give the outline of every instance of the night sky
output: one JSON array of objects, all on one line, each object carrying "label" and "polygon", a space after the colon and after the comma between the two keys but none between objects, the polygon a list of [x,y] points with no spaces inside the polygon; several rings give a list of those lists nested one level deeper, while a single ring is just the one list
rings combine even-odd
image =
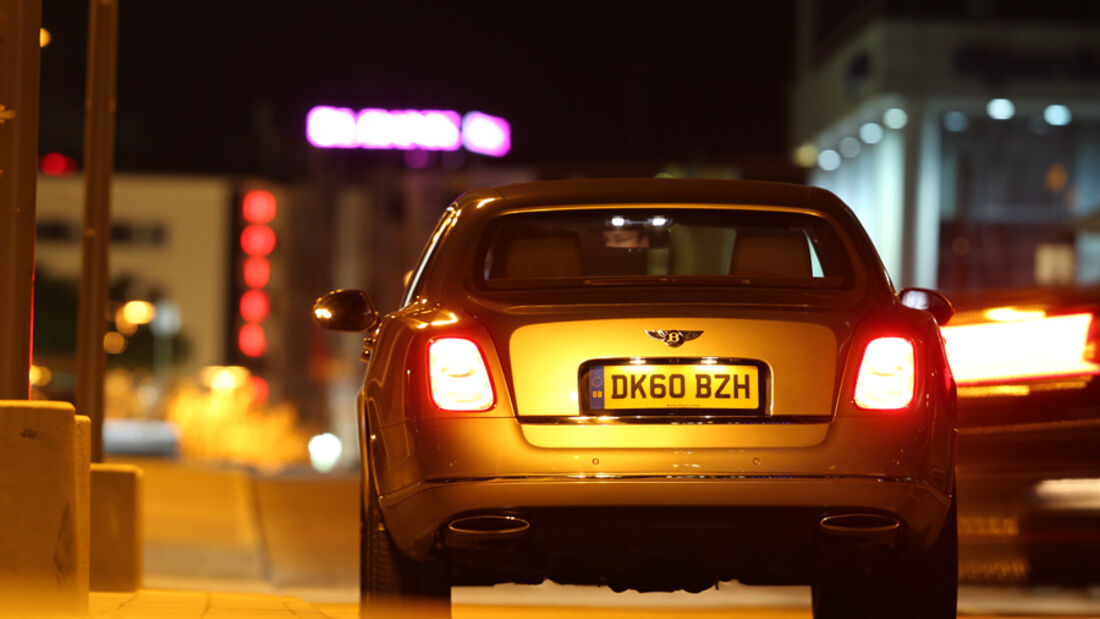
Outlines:
[{"label": "night sky", "polygon": [[[513,127],[513,150],[508,160],[520,163],[579,163],[632,160],[689,160],[782,156],[785,149],[785,125],[792,60],[793,2],[552,2],[298,2],[235,0],[179,3],[121,0],[116,163],[119,170],[148,171],[278,173],[293,175],[305,149],[304,117],[312,105],[396,108],[478,110],[508,118]],[[41,152],[58,151],[81,158],[88,2],[44,0],[43,25],[53,33],[53,43],[43,50]]]}]

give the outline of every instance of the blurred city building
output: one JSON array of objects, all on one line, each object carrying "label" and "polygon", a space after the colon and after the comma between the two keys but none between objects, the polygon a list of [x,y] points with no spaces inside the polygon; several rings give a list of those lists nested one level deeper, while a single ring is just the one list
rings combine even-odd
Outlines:
[{"label": "blurred city building", "polygon": [[972,1],[914,2],[903,0],[799,1],[797,7],[796,64],[789,138],[795,160],[808,169],[808,183],[830,189],[852,206],[866,227],[896,283],[959,290],[1043,284],[1100,283],[1100,174],[1100,7],[1090,2],[1033,3]]},{"label": "blurred city building", "polygon": [[[136,329],[124,334],[128,339],[143,331],[167,327],[169,331],[155,337],[168,338],[178,334],[187,341],[187,355],[174,355],[176,371],[195,372],[203,366],[217,362],[223,357],[224,319],[226,300],[229,221],[226,215],[234,185],[226,179],[208,176],[131,175],[118,174],[112,185],[112,241],[110,253],[111,278],[115,294],[112,302],[144,301],[160,307],[161,317],[152,316]],[[83,176],[75,172],[66,176],[40,175],[38,186],[36,266],[39,280],[45,278],[69,282],[74,290],[80,273],[84,185]],[[67,307],[74,317],[73,326],[41,325],[75,330],[75,307]],[[108,318],[115,327],[119,317],[113,313]],[[62,345],[49,352],[64,353]],[[68,346],[75,351],[75,338]],[[178,324],[163,324],[165,318]]]}]

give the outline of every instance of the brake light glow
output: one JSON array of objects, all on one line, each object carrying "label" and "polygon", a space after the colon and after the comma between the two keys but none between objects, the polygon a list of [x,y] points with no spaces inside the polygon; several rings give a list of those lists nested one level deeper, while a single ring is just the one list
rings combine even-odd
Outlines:
[{"label": "brake light glow", "polygon": [[1088,336],[1093,317],[1091,312],[1071,315],[1040,317],[1012,321],[941,327],[950,366],[958,384],[977,383],[1094,374],[1100,373],[1100,365],[1090,360]]},{"label": "brake light glow", "polygon": [[448,411],[486,411],[495,405],[495,397],[483,355],[476,343],[466,338],[443,338],[434,340],[429,345],[429,365],[430,391],[434,402],[440,409]]},{"label": "brake light glow", "polygon": [[913,401],[915,382],[915,358],[913,342],[903,337],[880,337],[869,342],[865,350],[860,366],[855,391],[855,404],[863,409],[880,410],[898,410],[906,407]]}]

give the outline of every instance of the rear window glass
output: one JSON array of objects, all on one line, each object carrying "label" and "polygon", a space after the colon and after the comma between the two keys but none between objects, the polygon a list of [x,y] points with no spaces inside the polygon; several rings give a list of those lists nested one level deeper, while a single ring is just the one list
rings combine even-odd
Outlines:
[{"label": "rear window glass", "polygon": [[851,267],[845,248],[832,226],[822,218],[797,213],[727,209],[692,209],[655,207],[537,212],[502,215],[489,226],[478,266],[480,282],[492,288],[509,288],[684,283],[787,287],[842,288],[851,286]]}]

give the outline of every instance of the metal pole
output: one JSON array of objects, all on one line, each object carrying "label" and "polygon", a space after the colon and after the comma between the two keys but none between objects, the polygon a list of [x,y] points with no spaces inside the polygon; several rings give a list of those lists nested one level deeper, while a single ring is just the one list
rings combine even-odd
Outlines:
[{"label": "metal pole", "polygon": [[28,399],[32,340],[33,291],[39,99],[41,0],[0,0],[0,399]]},{"label": "metal pole", "polygon": [[106,359],[103,343],[105,333],[108,283],[108,249],[110,238],[110,187],[114,150],[114,120],[116,108],[116,81],[118,0],[89,0],[89,28],[85,115],[84,169],[85,191],[84,222],[82,245],[82,265],[78,311],[77,372],[76,409],[78,413],[89,416],[92,422],[92,462],[102,461],[103,388]]}]

